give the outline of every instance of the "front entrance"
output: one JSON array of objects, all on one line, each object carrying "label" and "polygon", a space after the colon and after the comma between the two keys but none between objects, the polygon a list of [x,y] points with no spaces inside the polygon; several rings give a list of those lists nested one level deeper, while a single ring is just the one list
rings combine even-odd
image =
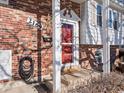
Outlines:
[{"label": "front entrance", "polygon": [[70,67],[71,66],[79,65],[79,26],[77,21],[68,20],[64,20],[63,18],[62,22],[61,31],[61,38],[62,52],[61,50],[62,56],[62,66]]},{"label": "front entrance", "polygon": [[68,24],[64,23],[62,25],[62,64],[71,63],[73,62],[73,25]]}]

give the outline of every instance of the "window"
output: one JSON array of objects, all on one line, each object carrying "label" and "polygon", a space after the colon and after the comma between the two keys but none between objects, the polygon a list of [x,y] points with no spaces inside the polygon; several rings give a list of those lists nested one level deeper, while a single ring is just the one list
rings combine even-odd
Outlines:
[{"label": "window", "polygon": [[111,10],[110,8],[109,12],[109,16],[108,21],[109,27],[115,29],[113,30],[118,30],[118,29],[120,25],[119,21],[119,17],[120,13],[114,10]]},{"label": "window", "polygon": [[118,13],[117,12],[113,12],[113,28],[116,30],[118,30]]},{"label": "window", "polygon": [[102,63],[102,51],[103,50],[99,49],[95,51],[95,57],[98,64]]},{"label": "window", "polygon": [[124,0],[117,0],[119,4],[124,5]]},{"label": "window", "polygon": [[99,5],[97,5],[97,24],[98,26],[102,26],[102,7]]},{"label": "window", "polygon": [[109,27],[112,28],[112,12],[113,11],[109,10]]},{"label": "window", "polygon": [[61,52],[62,56],[62,67],[67,67],[79,65],[79,63],[77,59],[79,59],[79,48],[78,50],[79,46],[79,38],[76,37],[79,37],[78,21],[74,21],[70,20],[61,19],[62,24],[61,27],[61,42],[62,48]]},{"label": "window", "polygon": [[8,5],[9,4],[9,0],[0,0],[1,5],[2,4],[4,4]]}]

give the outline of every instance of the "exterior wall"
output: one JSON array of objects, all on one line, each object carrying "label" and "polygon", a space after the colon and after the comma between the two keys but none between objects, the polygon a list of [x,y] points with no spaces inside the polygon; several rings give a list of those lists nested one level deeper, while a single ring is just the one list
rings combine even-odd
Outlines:
[{"label": "exterior wall", "polygon": [[92,0],[88,2],[88,15],[87,22],[88,20],[87,24],[88,22],[87,26],[86,39],[86,44],[102,44],[102,30],[101,32],[102,28],[97,26],[97,18],[96,14],[97,10],[96,12],[97,2],[94,0]]},{"label": "exterior wall", "polygon": [[124,43],[124,29],[123,31],[124,27],[123,23],[124,15],[122,11],[118,11],[117,9],[114,9],[111,7],[108,9],[119,13],[119,20],[118,18],[119,22],[119,25],[118,30],[114,30],[114,28],[110,28],[109,26],[109,31],[110,41],[111,45],[123,45]]},{"label": "exterior wall", "polygon": [[[48,13],[47,15],[41,13],[40,18],[41,21],[43,22],[44,28],[42,31],[38,31],[37,28],[30,28],[27,24],[26,22],[28,17],[30,16],[35,20],[37,20],[38,14],[31,9],[29,10],[25,10],[29,8],[27,7],[23,8],[22,6],[19,6],[19,4],[14,4],[12,1],[12,5],[11,4],[10,7],[7,7],[0,6],[0,43],[0,49],[3,50],[12,50],[13,54],[12,59],[12,75],[14,79],[18,79],[19,78],[18,69],[19,63],[19,59],[29,54],[34,61],[34,76],[38,76],[38,73],[41,72],[42,72],[42,75],[46,75],[50,73],[50,68],[49,68],[52,63],[52,47],[51,47],[47,49],[45,46],[49,46],[49,43],[43,42],[43,38],[42,40],[41,35],[42,35],[47,33],[49,29],[48,28],[51,28],[51,23],[49,25],[47,19],[50,18],[50,22],[51,21],[51,17],[49,16],[49,12]],[[47,24],[50,27],[45,27]],[[43,67],[38,67],[38,65],[42,66]],[[51,10],[47,9],[46,11],[49,11]],[[40,71],[41,69],[39,68],[42,68],[42,71]],[[10,8],[12,6],[13,6],[13,8]],[[16,5],[17,7],[16,9],[15,7]],[[41,12],[45,12],[43,11],[41,10]],[[42,34],[40,35],[38,34]],[[39,51],[38,53],[38,49]]]},{"label": "exterior wall", "polygon": [[[82,26],[81,29],[80,34],[81,32],[80,37],[80,45],[81,43],[80,47],[81,51],[80,49],[80,63],[83,68],[90,69],[92,69],[96,66],[92,64],[95,59],[95,51],[97,51],[100,47],[100,49],[104,49],[102,47],[103,42],[102,37],[103,39],[103,32],[102,27],[98,26],[97,23],[97,4],[101,5],[102,7],[102,0],[91,0],[86,2],[85,1],[85,6],[83,2],[81,9],[81,11],[82,9],[81,14],[83,14],[84,20],[81,15],[82,21],[80,22],[85,22],[80,26]],[[123,40],[124,34],[124,30],[123,32],[124,26],[122,27],[123,22],[121,21],[124,19],[124,15],[122,11],[121,10],[122,8],[116,6],[111,4],[109,9],[113,10],[114,11],[118,11],[119,13],[119,21],[120,27],[119,25],[118,31],[114,30],[114,28],[108,28],[110,38],[109,38],[111,46],[110,57],[111,67],[113,63],[114,64],[115,64],[118,62],[116,61],[121,62],[120,58],[118,57],[119,53],[119,49],[117,48],[122,47],[120,46],[124,44],[124,38]],[[84,10],[86,11],[84,15],[83,13],[83,9]],[[84,7],[86,8],[88,9],[84,9]],[[86,6],[88,7],[85,7]],[[104,14],[103,15],[104,17]]]},{"label": "exterior wall", "polygon": [[[51,27],[52,29],[51,16],[52,8],[52,4],[51,0],[48,0],[44,1],[40,0],[40,2],[36,2],[35,0],[30,0],[24,1],[20,0],[16,1],[14,0],[10,0],[9,5],[6,5],[0,4],[0,50],[12,50],[12,75],[13,79],[18,79],[20,78],[18,72],[19,62],[20,58],[25,56],[28,55],[34,60],[34,77],[49,75],[52,71],[52,43],[48,42],[45,42],[41,36],[48,35],[52,36],[52,32]],[[28,26],[26,21],[29,16],[33,18],[35,20],[41,21],[43,25],[43,29],[41,30],[34,27],[32,27]],[[79,5],[75,3],[72,3],[74,11],[76,11],[77,14],[79,14]],[[62,2],[62,8],[64,7]]]},{"label": "exterior wall", "polygon": [[[86,25],[87,26],[86,29],[88,29],[84,31],[82,28],[81,33],[85,33],[85,40],[83,37],[84,35],[81,35],[81,44],[102,44],[102,27],[99,27],[97,24],[97,14],[96,7],[97,9],[97,4],[100,4],[102,7],[102,1],[100,0],[96,1],[98,0],[94,1],[96,0],[92,0],[88,1],[88,3],[84,3],[88,5],[88,11],[87,9],[88,14],[84,16],[88,18],[84,19],[87,20],[87,24],[85,21],[85,24],[82,26]],[[109,38],[111,46],[112,45],[116,45],[120,44],[123,45],[124,43],[123,34],[124,36],[124,30],[123,32],[124,26],[121,28],[121,25],[118,29],[118,31],[114,30],[113,28],[109,28],[109,34],[110,38]],[[122,24],[122,20],[124,17],[124,15],[121,10],[120,12],[119,9],[111,7],[108,9],[112,9],[114,11],[118,11],[119,13],[119,24],[123,25]],[[104,17],[104,14],[103,15]],[[86,43],[83,43],[84,42]]]}]

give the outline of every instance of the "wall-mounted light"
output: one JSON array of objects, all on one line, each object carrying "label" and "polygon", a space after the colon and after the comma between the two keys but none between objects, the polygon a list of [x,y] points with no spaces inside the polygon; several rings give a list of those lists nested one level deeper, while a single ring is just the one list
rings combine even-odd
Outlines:
[{"label": "wall-mounted light", "polygon": [[52,42],[52,37],[47,35],[43,35],[42,37],[44,42]]}]

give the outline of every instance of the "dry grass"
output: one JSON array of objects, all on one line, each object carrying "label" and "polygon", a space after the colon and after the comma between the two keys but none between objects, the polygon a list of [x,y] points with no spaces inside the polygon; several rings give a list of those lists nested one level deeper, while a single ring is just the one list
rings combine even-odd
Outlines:
[{"label": "dry grass", "polygon": [[92,78],[91,81],[89,81],[88,85],[84,86],[83,84],[79,86],[76,86],[75,89],[72,89],[68,90],[68,93],[119,93],[119,91],[124,91],[124,74],[115,72],[110,73],[112,74],[106,75],[102,75],[101,73],[101,78],[100,76],[97,80],[94,78]]}]

